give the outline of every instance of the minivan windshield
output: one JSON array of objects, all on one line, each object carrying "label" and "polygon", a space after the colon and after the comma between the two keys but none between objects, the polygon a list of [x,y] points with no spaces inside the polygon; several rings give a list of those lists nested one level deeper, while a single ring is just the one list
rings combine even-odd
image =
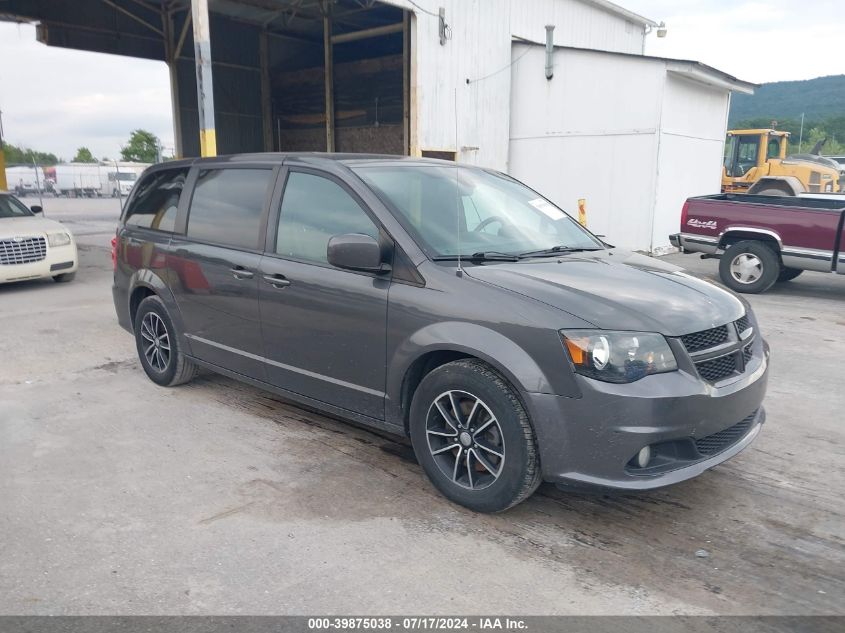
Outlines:
[{"label": "minivan windshield", "polygon": [[559,208],[527,187],[504,175],[482,169],[444,165],[357,165],[352,170],[369,185],[384,202],[399,212],[399,219],[421,244],[428,254],[436,259],[483,257],[487,258],[533,256],[571,251],[603,249],[604,245]]},{"label": "minivan windshield", "polygon": [[29,217],[33,215],[27,207],[12,197],[7,195],[0,195],[0,218]]}]

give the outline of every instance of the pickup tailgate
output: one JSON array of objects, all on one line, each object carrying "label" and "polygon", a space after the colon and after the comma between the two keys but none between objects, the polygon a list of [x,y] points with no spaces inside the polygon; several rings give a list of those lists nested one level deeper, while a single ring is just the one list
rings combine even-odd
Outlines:
[{"label": "pickup tailgate", "polygon": [[786,265],[805,269],[830,271],[837,259],[843,262],[838,272],[845,272],[845,261],[840,250],[844,235],[845,200],[841,197],[827,199],[727,194],[689,198],[683,208],[680,233],[672,237],[672,243],[688,251],[710,253],[720,252],[731,238],[775,240]]}]

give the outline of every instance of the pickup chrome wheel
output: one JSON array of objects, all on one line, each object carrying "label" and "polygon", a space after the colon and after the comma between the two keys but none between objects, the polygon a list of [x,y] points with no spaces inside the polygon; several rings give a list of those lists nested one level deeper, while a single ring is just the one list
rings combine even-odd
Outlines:
[{"label": "pickup chrome wheel", "polygon": [[733,278],[740,283],[745,284],[751,284],[757,281],[762,276],[763,268],[763,264],[757,256],[751,253],[742,253],[733,258],[730,265],[730,271]]},{"label": "pickup chrome wheel", "polygon": [[418,461],[435,487],[450,500],[480,512],[499,512],[513,506],[530,496],[541,481],[539,457],[529,417],[514,388],[494,369],[478,359],[464,359],[441,365],[425,376],[414,393],[410,413],[410,436]]},{"label": "pickup chrome wheel", "polygon": [[139,359],[146,374],[155,383],[162,386],[173,386],[187,382],[197,374],[197,365],[182,352],[175,326],[162,300],[157,295],[151,295],[141,301],[134,316],[134,331]]},{"label": "pickup chrome wheel", "polygon": [[777,280],[781,270],[781,261],[774,249],[765,243],[760,241],[744,240],[730,245],[720,259],[719,268],[720,277],[723,283],[734,291],[745,293],[760,293],[771,287]]},{"label": "pickup chrome wheel", "polygon": [[473,490],[486,488],[497,480],[501,474],[505,461],[505,448],[503,435],[497,419],[488,406],[478,397],[465,391],[452,390],[443,393],[436,397],[429,408],[426,429],[429,450],[438,468],[457,485]]}]

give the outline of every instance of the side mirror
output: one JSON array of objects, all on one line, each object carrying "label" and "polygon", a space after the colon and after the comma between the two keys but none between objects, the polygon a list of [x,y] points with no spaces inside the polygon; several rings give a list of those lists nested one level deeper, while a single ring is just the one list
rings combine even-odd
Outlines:
[{"label": "side mirror", "polygon": [[372,272],[386,272],[390,268],[382,263],[381,248],[377,240],[370,236],[362,234],[351,233],[331,237],[327,246],[327,261],[335,267],[352,270]]},{"label": "side mirror", "polygon": [[30,208],[31,212],[35,214],[39,214],[43,213],[43,209],[42,206],[38,205],[32,205]]}]

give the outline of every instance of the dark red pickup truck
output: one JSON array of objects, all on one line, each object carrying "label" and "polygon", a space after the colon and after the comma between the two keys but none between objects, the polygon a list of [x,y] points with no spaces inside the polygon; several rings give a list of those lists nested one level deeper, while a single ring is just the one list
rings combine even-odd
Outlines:
[{"label": "dark red pickup truck", "polygon": [[735,194],[720,194],[690,198],[684,204],[681,216],[681,232],[670,236],[671,243],[685,252],[700,252],[720,259],[719,270],[723,283],[735,291],[746,293],[761,293],[777,282],[794,279],[805,270],[845,274],[845,197],[787,197]]}]

